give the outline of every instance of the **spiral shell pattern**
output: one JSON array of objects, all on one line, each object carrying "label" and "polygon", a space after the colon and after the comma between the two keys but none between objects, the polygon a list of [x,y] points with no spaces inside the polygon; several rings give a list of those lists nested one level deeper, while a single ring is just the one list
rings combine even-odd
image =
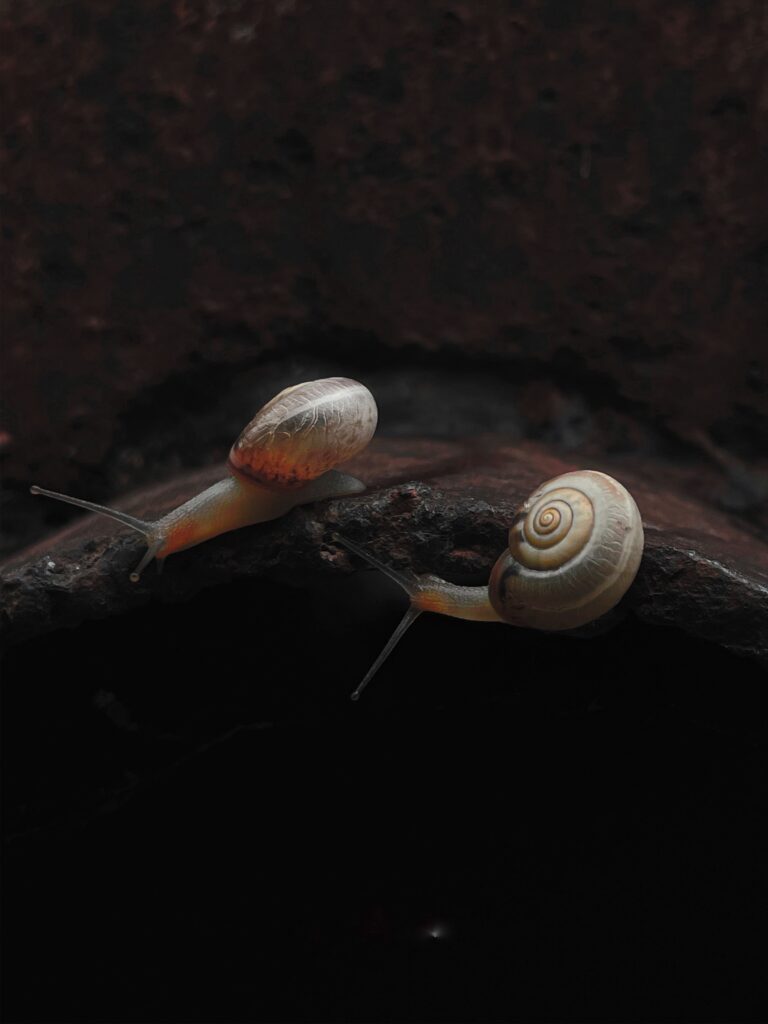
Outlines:
[{"label": "spiral shell pattern", "polygon": [[574,628],[596,619],[617,604],[634,579],[641,560],[644,540],[641,517],[633,498],[619,482],[604,473],[589,470],[564,474],[546,482],[529,497],[510,531],[509,550],[496,562],[489,584],[489,597],[497,613],[507,622],[536,629],[559,630]]},{"label": "spiral shell pattern", "polygon": [[364,385],[349,378],[335,377],[299,384],[284,390],[263,407],[243,431],[230,451],[229,464],[233,470],[269,486],[293,488],[300,487],[362,451],[370,441],[376,429],[378,414],[374,397]]}]

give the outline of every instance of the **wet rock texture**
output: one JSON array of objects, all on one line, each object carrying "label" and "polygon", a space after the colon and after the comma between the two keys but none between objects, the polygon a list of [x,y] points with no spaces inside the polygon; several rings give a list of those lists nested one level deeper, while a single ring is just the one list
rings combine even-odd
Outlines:
[{"label": "wet rock texture", "polygon": [[[219,382],[268,353],[332,351],[346,360],[374,361],[391,351],[492,359],[530,376],[578,384],[590,400],[605,394],[679,435],[747,457],[766,449],[765,276],[768,235],[765,212],[764,113],[760,106],[759,71],[767,45],[761,3],[618,0],[584,9],[556,0],[471,4],[285,0],[196,4],[76,0],[68,4],[16,3],[4,12],[4,325],[7,378],[2,440],[7,480],[23,489],[34,478],[61,489],[98,476],[109,455],[134,447],[147,410],[162,404],[169,380]],[[123,475],[137,468],[126,454]]]},{"label": "wet rock texture", "polygon": [[[290,583],[300,590],[321,589],[334,573],[348,573],[351,559],[333,540],[334,530],[359,541],[388,563],[419,572],[433,572],[459,582],[483,583],[502,548],[516,508],[541,481],[577,467],[536,443],[511,444],[488,436],[482,447],[418,439],[380,440],[348,467],[370,485],[367,495],[296,509],[282,520],[231,533],[169,559],[161,577],[150,566],[139,585],[130,584],[128,574],[143,553],[143,541],[91,516],[22,554],[6,568],[3,579],[3,622],[7,639],[13,641],[94,618],[121,614],[155,599],[175,604],[214,584],[255,577]],[[618,476],[636,497],[645,525],[646,547],[640,573],[620,607],[652,626],[675,627],[768,664],[768,550],[743,524],[689,497],[669,468],[602,462],[595,466]],[[143,518],[155,518],[220,477],[218,468],[178,478],[166,486],[126,498],[119,507]],[[581,634],[588,635],[608,627],[619,615],[613,612]]]}]

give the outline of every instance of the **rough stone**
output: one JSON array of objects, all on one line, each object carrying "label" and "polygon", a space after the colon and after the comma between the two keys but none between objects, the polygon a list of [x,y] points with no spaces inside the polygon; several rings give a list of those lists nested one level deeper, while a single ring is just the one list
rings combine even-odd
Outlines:
[{"label": "rough stone", "polygon": [[674,435],[748,459],[766,451],[765,273],[768,231],[765,213],[765,118],[760,117],[761,71],[767,41],[761,3],[617,0],[576,14],[573,5],[546,0],[482,3],[310,2],[184,4],[76,0],[66,4],[10,4],[4,12],[4,263],[5,408],[0,443],[8,486],[101,484],[104,463],[118,452],[113,493],[148,481],[137,470],[147,418],[156,422],[171,380],[186,401],[272,353],[329,354],[371,364],[393,354],[496,360],[519,376],[578,385],[590,404],[606,393]]},{"label": "rough stone", "polygon": [[[12,642],[91,619],[118,615],[157,599],[163,602],[182,602],[206,587],[252,576],[289,580],[296,586],[318,587],[333,574],[349,572],[353,566],[347,553],[332,541],[335,530],[364,544],[382,560],[420,572],[433,572],[460,582],[482,584],[505,542],[506,530],[519,503],[543,480],[576,467],[540,444],[488,443],[485,456],[456,442],[394,439],[377,441],[348,468],[367,482],[370,490],[363,496],[299,508],[281,520],[225,535],[169,559],[161,576],[150,566],[139,585],[129,583],[128,574],[144,550],[141,541],[108,521],[90,516],[7,562],[3,576],[3,625],[6,641]],[[646,529],[646,548],[638,577],[622,603],[622,609],[652,626],[674,627],[768,664],[768,549],[736,520],[691,498],[663,466],[602,461],[592,465],[618,476],[636,496]],[[120,508],[150,519],[184,500],[219,477],[219,469],[180,476],[163,487],[125,497]]]}]

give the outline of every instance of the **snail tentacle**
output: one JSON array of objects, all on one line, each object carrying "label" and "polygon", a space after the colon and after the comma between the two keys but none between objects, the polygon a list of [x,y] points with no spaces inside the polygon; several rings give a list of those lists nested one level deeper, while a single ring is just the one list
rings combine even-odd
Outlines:
[{"label": "snail tentacle", "polygon": [[49,497],[113,519],[147,536],[152,531],[152,524],[127,514],[102,505],[81,499],[43,488],[33,484],[30,488],[30,494]]},{"label": "snail tentacle", "polygon": [[415,607],[412,603],[409,607],[382,650],[362,680],[350,695],[350,700],[357,701],[368,684],[392,652],[406,632],[422,613],[422,609]]},{"label": "snail tentacle", "polygon": [[332,539],[341,544],[390,578],[406,592],[410,601],[409,608],[389,639],[384,648],[351,696],[352,700],[358,700],[360,695],[410,627],[423,612],[433,612],[476,621],[502,621],[488,600],[487,587],[470,587],[453,584],[432,575],[408,576],[382,562],[354,542],[336,533]]}]

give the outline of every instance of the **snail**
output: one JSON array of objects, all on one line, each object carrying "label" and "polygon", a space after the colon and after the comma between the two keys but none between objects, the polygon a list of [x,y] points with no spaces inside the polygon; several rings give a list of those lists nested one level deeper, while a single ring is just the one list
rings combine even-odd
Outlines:
[{"label": "snail", "polygon": [[366,486],[355,478],[331,468],[361,452],[371,440],[377,425],[377,406],[371,393],[363,384],[347,378],[336,377],[301,383],[285,389],[259,410],[232,446],[228,460],[229,475],[154,522],[147,522],[116,510],[36,486],[31,487],[31,492],[66,502],[113,519],[143,534],[149,547],[129,579],[137,583],[144,568],[156,557],[160,567],[167,556],[232,530],[280,517],[296,506],[320,500],[360,493]]},{"label": "snail", "polygon": [[551,631],[574,629],[600,617],[616,605],[634,580],[642,555],[644,539],[641,517],[633,497],[619,482],[602,472],[586,470],[566,473],[543,483],[524,503],[509,532],[509,547],[494,564],[487,587],[458,586],[431,575],[408,577],[383,564],[354,543],[335,534],[335,539],[396,581],[410,597],[409,608],[382,651],[351,697],[356,700],[408,629],[423,612],[434,612],[468,620],[503,622],[518,626]]}]

